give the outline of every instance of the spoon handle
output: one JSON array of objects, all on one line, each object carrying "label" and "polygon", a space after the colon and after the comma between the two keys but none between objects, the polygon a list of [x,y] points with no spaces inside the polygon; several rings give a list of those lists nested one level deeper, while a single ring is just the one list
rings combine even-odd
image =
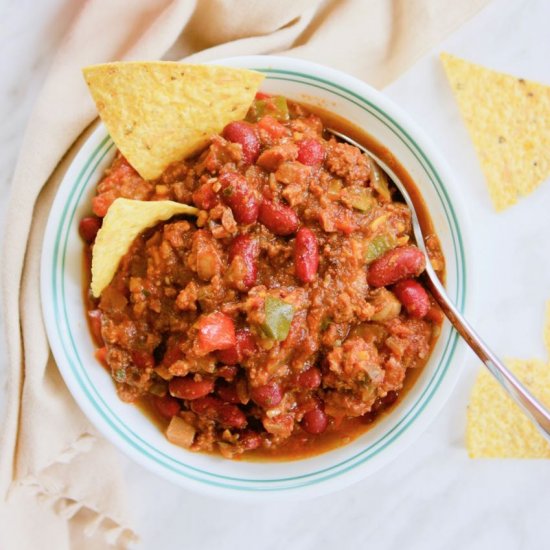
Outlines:
[{"label": "spoon handle", "polygon": [[357,147],[376,161],[397,187],[410,210],[412,224],[417,246],[423,251],[427,259],[424,277],[427,286],[445,314],[457,331],[485,365],[510,396],[534,422],[544,437],[550,442],[550,413],[492,352],[457,309],[449,297],[430,263],[422,231],[413,201],[406,187],[392,169],[380,159],[377,155],[349,137],[329,127],[328,131],[337,137]]},{"label": "spoon handle", "polygon": [[546,439],[550,442],[550,412],[540,402],[512,373],[493,353],[458,310],[448,296],[428,261],[426,271],[426,283],[435,299],[438,303],[446,316],[458,332],[512,398],[532,420]]}]

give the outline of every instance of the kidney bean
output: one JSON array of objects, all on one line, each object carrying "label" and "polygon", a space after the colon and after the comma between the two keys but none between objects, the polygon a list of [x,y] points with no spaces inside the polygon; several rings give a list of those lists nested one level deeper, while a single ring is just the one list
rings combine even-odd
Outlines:
[{"label": "kidney bean", "polygon": [[390,407],[392,405],[397,401],[399,395],[398,392],[394,391],[389,391],[382,399],[382,403],[384,408]]},{"label": "kidney bean", "polygon": [[295,242],[294,253],[295,275],[304,283],[309,283],[313,281],[317,272],[319,261],[318,242],[314,233],[308,228],[302,227],[297,231]]},{"label": "kidney bean", "polygon": [[295,232],[298,228],[299,220],[295,212],[290,207],[264,199],[260,206],[258,220],[264,225],[273,233],[280,236],[286,236]]},{"label": "kidney bean", "polygon": [[370,424],[374,422],[378,415],[378,411],[372,411],[372,410],[360,416],[361,423],[366,424]]},{"label": "kidney bean", "polygon": [[257,264],[257,260],[260,253],[260,248],[258,240],[253,238],[248,235],[239,235],[234,238],[229,247],[229,261],[231,262],[236,256],[240,256],[245,264],[246,272],[242,282],[249,288],[253,286],[256,282],[258,268]]},{"label": "kidney bean", "polygon": [[276,382],[271,382],[265,385],[251,389],[250,394],[251,398],[260,406],[267,409],[277,406],[281,402],[283,395],[281,388]]},{"label": "kidney bean", "polygon": [[236,428],[240,429],[244,428],[247,424],[247,420],[245,415],[236,405],[227,403],[223,403],[219,410],[219,414],[218,419],[221,424],[232,428]]},{"label": "kidney bean", "polygon": [[197,324],[198,330],[198,347],[201,352],[205,354],[214,351],[232,348],[236,342],[234,323],[232,319],[223,313],[219,312],[215,312],[201,317]]},{"label": "kidney bean", "polygon": [[223,401],[234,404],[239,404],[240,400],[235,385],[231,385],[227,383],[219,383],[217,390],[217,394]]},{"label": "kidney bean", "polygon": [[320,370],[316,367],[311,367],[299,374],[298,379],[298,385],[303,388],[310,389],[314,389],[318,388],[321,384],[322,378]]},{"label": "kidney bean", "polygon": [[250,224],[255,222],[258,218],[260,204],[255,194],[248,184],[246,178],[240,174],[235,172],[225,172],[218,177],[222,188],[222,199],[230,208],[236,221],[243,224]]},{"label": "kidney bean", "polygon": [[225,350],[221,350],[216,353],[218,360],[226,365],[235,365],[241,363],[244,359],[253,354],[256,349],[256,341],[250,331],[246,329],[238,329],[235,334],[236,342],[234,346]]},{"label": "kidney bean", "polygon": [[407,279],[399,282],[393,287],[393,292],[411,316],[417,318],[422,318],[426,316],[430,308],[430,302],[428,294],[422,285],[417,281],[413,279]]},{"label": "kidney bean", "polygon": [[204,378],[200,380],[195,380],[192,374],[184,377],[174,377],[169,382],[169,393],[174,397],[181,399],[194,400],[205,396],[212,392],[214,388],[214,381],[209,378]]},{"label": "kidney bean", "polygon": [[373,287],[380,287],[390,285],[407,278],[418,276],[425,268],[425,264],[426,260],[424,254],[415,246],[410,245],[396,248],[389,251],[369,265],[367,276],[368,284]]},{"label": "kidney bean", "polygon": [[175,340],[169,343],[169,344],[162,358],[161,364],[166,367],[170,367],[172,365],[176,362],[184,358],[184,353],[180,349],[178,344]]},{"label": "kidney bean", "polygon": [[99,346],[103,346],[104,342],[101,331],[102,321],[101,323],[102,313],[100,309],[96,309],[88,311],[88,316],[89,324],[93,339],[95,343]]},{"label": "kidney bean", "polygon": [[154,368],[154,359],[152,354],[145,351],[137,350],[131,352],[132,361],[133,361],[136,367],[144,369],[147,368]]},{"label": "kidney bean", "polygon": [[307,138],[298,142],[298,161],[305,165],[312,166],[317,166],[323,163],[325,154],[324,149],[320,142],[311,138]]},{"label": "kidney bean", "polygon": [[204,416],[213,420],[217,418],[219,409],[223,403],[220,399],[210,395],[192,401],[190,404],[190,407],[192,411],[199,415]]},{"label": "kidney bean", "polygon": [[235,404],[224,403],[220,399],[213,396],[206,396],[191,402],[191,409],[197,414],[217,421],[224,425],[229,427],[242,429],[246,426],[247,422],[245,414]]},{"label": "kidney bean", "polygon": [[223,137],[229,141],[241,144],[242,150],[242,158],[244,163],[250,165],[256,161],[260,151],[260,142],[254,126],[244,121],[235,121],[226,125],[223,131]]},{"label": "kidney bean", "polygon": [[152,401],[155,408],[162,417],[169,419],[176,415],[180,412],[181,408],[180,402],[173,397],[167,395],[162,397],[156,396],[152,396]]},{"label": "kidney bean", "polygon": [[79,233],[81,237],[86,243],[90,244],[94,242],[97,234],[102,224],[101,218],[94,216],[90,216],[82,219],[79,224]]},{"label": "kidney bean", "polygon": [[218,204],[219,200],[210,183],[205,183],[192,193],[193,204],[200,209],[205,210],[209,210]]},{"label": "kidney bean", "polygon": [[301,421],[301,425],[304,430],[309,433],[314,435],[322,433],[325,431],[328,425],[328,418],[326,414],[320,408],[316,408],[310,410],[305,413]]}]

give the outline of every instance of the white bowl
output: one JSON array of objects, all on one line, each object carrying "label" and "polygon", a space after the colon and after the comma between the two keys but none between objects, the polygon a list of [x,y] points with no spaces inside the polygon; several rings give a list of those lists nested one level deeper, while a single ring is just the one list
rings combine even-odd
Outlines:
[{"label": "white bowl", "polygon": [[[252,499],[303,498],[317,495],[344,487],[369,475],[392,459],[421,434],[431,420],[437,415],[457,380],[465,347],[447,321],[430,359],[414,385],[391,412],[374,425],[372,429],[348,445],[308,459],[289,462],[263,462],[231,461],[220,457],[190,452],[169,443],[159,429],[137,408],[119,401],[110,375],[96,362],[82,302],[82,244],[78,234],[79,219],[88,213],[97,182],[112,159],[115,148],[104,127],[100,125],[83,145],[64,177],[51,210],[44,241],[41,269],[41,288],[44,320],[55,359],[66,383],[77,402],[93,424],[124,453],[148,469],[184,487],[213,495]],[[341,72],[298,59],[266,56],[251,56],[219,60],[218,64],[256,69],[267,74],[262,91],[282,94],[292,99],[319,104],[363,128],[391,151],[416,182],[428,207],[447,260],[447,287],[449,294],[461,310],[465,308],[467,281],[466,243],[457,197],[447,166],[433,145],[414,122],[382,94],[360,81]]]}]

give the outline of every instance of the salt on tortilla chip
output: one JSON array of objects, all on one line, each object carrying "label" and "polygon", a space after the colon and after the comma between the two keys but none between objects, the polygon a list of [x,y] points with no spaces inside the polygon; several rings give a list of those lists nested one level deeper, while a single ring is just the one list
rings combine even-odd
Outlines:
[{"label": "salt on tortilla chip", "polygon": [[493,71],[443,52],[440,57],[477,153],[489,190],[494,207],[499,211],[516,203],[518,196],[526,196],[550,175],[550,87],[510,75]]},{"label": "salt on tortilla chip", "polygon": [[[530,420],[506,393],[485,367],[477,377],[470,399],[467,415],[466,445],[471,458],[550,458],[550,445]],[[550,365],[540,360],[523,360],[516,359],[507,361],[507,366],[533,393],[544,404],[550,408]],[[545,342],[550,356],[550,301],[547,305],[547,317],[545,331]]]},{"label": "salt on tortilla chip", "polygon": [[153,179],[158,177],[170,163],[188,157],[206,145],[210,136],[218,133],[230,122],[244,118],[264,77],[258,72],[242,69],[210,65],[198,65],[169,62],[117,62],[86,67],[82,71],[101,118],[119,150],[144,179]]},{"label": "salt on tortilla chip", "polygon": [[174,216],[183,214],[196,215],[199,210],[190,206],[172,201],[141,201],[122,198],[118,198],[110,206],[95,240],[92,253],[92,274],[91,289],[94,297],[99,297],[104,288],[110,283],[117,270],[121,259],[128,251],[136,237],[147,229]]}]

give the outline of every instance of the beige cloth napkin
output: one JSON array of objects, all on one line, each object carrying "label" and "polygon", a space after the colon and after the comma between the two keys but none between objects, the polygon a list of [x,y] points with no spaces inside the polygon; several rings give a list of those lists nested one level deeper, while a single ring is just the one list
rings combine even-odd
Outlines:
[{"label": "beige cloth napkin", "polygon": [[38,546],[60,550],[71,548],[103,548],[109,543],[124,548],[137,537],[125,499],[124,485],[116,451],[96,433],[69,394],[50,355],[40,310],[39,269],[41,242],[47,217],[60,177],[83,138],[82,132],[97,116],[79,71],[83,66],[104,61],[127,59],[187,58],[195,62],[239,54],[278,53],[314,60],[347,71],[380,88],[388,83],[426,51],[482,7],[488,0],[445,1],[439,0],[309,0],[88,0],[65,38],[32,115],[16,169],[8,213],[2,265],[2,284],[9,355],[8,403],[0,441],[0,548],[22,550]]}]

